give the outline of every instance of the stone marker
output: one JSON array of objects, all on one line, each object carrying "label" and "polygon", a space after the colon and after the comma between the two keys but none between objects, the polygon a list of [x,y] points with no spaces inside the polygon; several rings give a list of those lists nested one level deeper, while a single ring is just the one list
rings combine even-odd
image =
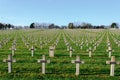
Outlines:
[{"label": "stone marker", "polygon": [[68,52],[70,47],[69,43],[66,43],[67,49]]},{"label": "stone marker", "polygon": [[49,49],[49,57],[54,57],[54,46],[50,46]]},{"label": "stone marker", "polygon": [[96,42],[93,46],[94,46],[94,50],[96,50],[97,44]]},{"label": "stone marker", "polygon": [[72,57],[72,54],[73,50],[71,46],[69,50],[70,51],[69,56]]},{"label": "stone marker", "polygon": [[107,43],[108,48],[110,45],[111,47],[111,44],[109,40]]},{"label": "stone marker", "polygon": [[33,46],[32,46],[30,50],[31,50],[31,55],[33,58],[34,54],[34,50],[35,50]]},{"label": "stone marker", "polygon": [[89,53],[89,57],[93,56],[92,55],[93,50],[92,49],[90,46],[88,50],[87,50]]},{"label": "stone marker", "polygon": [[87,48],[89,44],[88,41],[89,40],[86,40],[86,44]]},{"label": "stone marker", "polygon": [[38,63],[42,63],[42,74],[45,74],[45,63],[50,63],[50,60],[46,60],[45,57],[45,55],[43,55],[41,60],[40,58],[38,61]]},{"label": "stone marker", "polygon": [[8,62],[8,73],[11,73],[12,71],[12,62],[16,62],[15,58],[13,61],[12,56],[12,54],[9,54],[8,57],[8,59],[3,59],[3,62]]},{"label": "stone marker", "polygon": [[120,41],[118,41],[117,45],[118,43],[118,47],[120,47]]},{"label": "stone marker", "polygon": [[76,42],[76,46],[78,46],[78,42]]},{"label": "stone marker", "polygon": [[28,47],[26,48],[29,48],[29,43],[24,44]]},{"label": "stone marker", "polygon": [[105,51],[109,52],[109,56],[107,57],[111,58],[111,54],[114,50],[113,51],[109,45],[108,50]]},{"label": "stone marker", "polygon": [[12,48],[9,49],[12,50],[12,56],[14,56],[15,52],[16,49],[14,45],[13,44]]},{"label": "stone marker", "polygon": [[114,70],[115,64],[120,64],[120,62],[116,61],[115,60],[115,56],[111,56],[111,61],[106,61],[106,64],[111,64],[110,72],[110,76],[114,76]]},{"label": "stone marker", "polygon": [[42,42],[40,42],[40,43],[40,47],[42,50],[43,46]]},{"label": "stone marker", "polygon": [[82,48],[83,50],[83,42],[79,45],[81,50]]},{"label": "stone marker", "polygon": [[84,64],[84,61],[80,61],[80,60],[79,56],[76,56],[76,60],[72,60],[71,63],[76,63],[76,73],[74,74],[79,75],[80,70],[79,69],[80,64]]}]

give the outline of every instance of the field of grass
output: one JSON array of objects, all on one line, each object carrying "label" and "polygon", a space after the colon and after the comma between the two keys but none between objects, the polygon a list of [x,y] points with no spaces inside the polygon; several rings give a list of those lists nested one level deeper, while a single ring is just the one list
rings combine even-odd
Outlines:
[{"label": "field of grass", "polygon": [[[120,65],[115,65],[115,76],[111,77],[110,74],[110,65],[106,64],[106,61],[111,59],[109,58],[108,57],[108,52],[106,51],[108,48],[107,43],[109,40],[111,44],[111,48],[115,51],[111,53],[113,57],[114,55],[116,59],[116,61],[120,61],[120,46],[118,46],[120,39],[120,31],[118,30],[78,30],[80,29],[72,30],[58,30],[52,29],[50,30],[6,30],[0,31],[0,46],[1,44],[0,53],[0,80],[119,80],[120,78]],[[8,73],[8,66],[6,62],[5,64],[2,60],[7,58],[8,54],[11,54],[12,51],[10,49],[12,46],[14,42],[16,45],[16,49],[15,54],[13,57],[16,61],[17,62],[12,64],[12,73]],[[77,77],[75,74],[76,65],[71,63],[71,60],[75,60],[77,55],[81,57],[79,58],[86,63],[80,65],[80,73]],[[41,68],[42,66],[39,62],[39,65],[36,60],[41,59],[43,54],[47,55],[46,56],[46,59],[51,61],[50,63],[46,63],[46,74],[42,74]],[[52,45],[56,45],[54,58],[49,58],[49,46],[51,46]],[[69,51],[67,51],[67,47],[66,44],[69,44],[74,50],[72,56],[73,57],[69,57]],[[88,50],[90,46],[93,50],[94,48],[94,44],[97,43],[98,45],[94,51],[92,53],[92,57],[89,57]],[[33,45],[35,49],[34,56],[33,58],[31,55],[31,51],[29,50]],[[79,45],[81,45],[79,44],[83,43],[83,49],[81,49]],[[30,47],[28,47],[24,44],[28,43]],[[42,44],[42,48],[41,50],[40,44]]]}]

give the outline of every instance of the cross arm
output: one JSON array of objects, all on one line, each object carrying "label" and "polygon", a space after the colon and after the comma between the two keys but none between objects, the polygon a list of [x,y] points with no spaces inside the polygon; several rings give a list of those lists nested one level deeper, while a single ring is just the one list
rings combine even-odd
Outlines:
[{"label": "cross arm", "polygon": [[41,63],[50,63],[50,60],[46,60],[40,59],[36,62]]}]

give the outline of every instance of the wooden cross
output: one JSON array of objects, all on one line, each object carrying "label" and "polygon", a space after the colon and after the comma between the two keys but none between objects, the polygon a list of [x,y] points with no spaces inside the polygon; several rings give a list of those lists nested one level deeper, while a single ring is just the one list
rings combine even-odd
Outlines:
[{"label": "wooden cross", "polygon": [[84,64],[84,61],[81,61],[79,57],[80,56],[76,56],[76,60],[72,60],[71,63],[76,63],[76,73],[74,74],[79,75],[80,70],[79,69],[80,64]]},{"label": "wooden cross", "polygon": [[92,55],[93,50],[92,50],[90,46],[89,49],[86,51],[89,51],[89,57],[93,56]]},{"label": "wooden cross", "polygon": [[13,47],[9,49],[12,50],[12,56],[14,56],[16,48],[14,47],[16,46],[11,46]]},{"label": "wooden cross", "polygon": [[31,55],[33,58],[34,53],[34,49],[35,50],[33,46],[32,46],[30,50],[31,50]]},{"label": "wooden cross", "polygon": [[9,54],[8,57],[8,59],[3,59],[3,62],[8,62],[8,73],[11,73],[12,71],[12,62],[16,62],[15,58],[13,61],[12,56],[12,54]]},{"label": "wooden cross", "polygon": [[54,46],[50,46],[49,49],[49,57],[54,57]]},{"label": "wooden cross", "polygon": [[106,61],[106,64],[111,64],[110,72],[110,76],[114,76],[114,70],[115,64],[120,64],[120,62],[119,61],[115,61],[115,56],[111,56],[111,61]]},{"label": "wooden cross", "polygon": [[107,57],[111,58],[111,54],[114,50],[113,51],[109,45],[108,50],[105,51],[109,52],[109,56]]},{"label": "wooden cross", "polygon": [[43,55],[41,60],[40,58],[38,61],[38,63],[42,63],[42,74],[45,74],[45,63],[50,63],[50,60],[46,60],[45,57],[45,55]]}]

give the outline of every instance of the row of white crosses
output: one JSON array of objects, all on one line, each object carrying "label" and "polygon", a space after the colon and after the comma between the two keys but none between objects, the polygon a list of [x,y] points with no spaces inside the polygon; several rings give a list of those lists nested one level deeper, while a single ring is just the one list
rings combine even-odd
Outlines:
[{"label": "row of white crosses", "polygon": [[[8,58],[9,59],[3,59],[3,62],[8,62],[8,73],[11,73],[12,71],[12,62],[16,62],[15,58],[14,60],[11,53],[10,55],[9,53]],[[45,55],[43,55],[41,60],[40,58],[38,61],[38,63],[42,63],[42,74],[45,74],[45,63],[50,63],[50,60],[46,60],[45,57]]]},{"label": "row of white crosses", "polygon": [[[120,62],[115,60],[115,58],[113,55],[111,58],[111,61],[106,61],[106,64],[111,64],[110,72],[110,76],[114,76],[114,70],[115,64],[120,64]],[[3,59],[3,62],[8,62],[8,73],[11,73],[12,71],[12,62],[16,62],[16,60],[12,58],[12,54],[9,54],[8,57],[8,59]],[[79,56],[76,56],[76,60],[73,60],[70,62],[75,63],[76,63],[76,73],[74,74],[79,75],[80,71],[79,66],[80,68],[80,64],[84,64],[84,61],[81,61]],[[42,74],[45,74],[45,63],[50,63],[50,60],[46,60],[45,58],[45,54],[44,56],[43,54],[42,59],[40,59],[36,62],[41,63],[42,63]]]}]

